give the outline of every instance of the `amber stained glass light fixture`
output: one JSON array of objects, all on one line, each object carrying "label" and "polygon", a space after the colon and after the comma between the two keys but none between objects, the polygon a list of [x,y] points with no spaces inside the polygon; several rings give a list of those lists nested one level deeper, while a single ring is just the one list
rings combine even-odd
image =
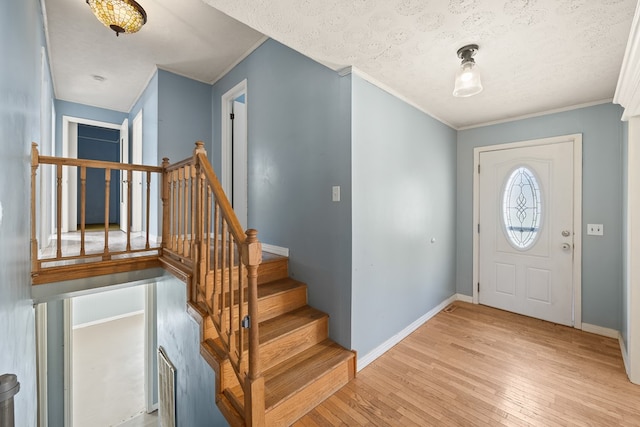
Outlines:
[{"label": "amber stained glass light fixture", "polygon": [[143,8],[134,0],[85,0],[98,20],[115,32],[118,37],[120,33],[137,33],[147,21],[147,15]]}]

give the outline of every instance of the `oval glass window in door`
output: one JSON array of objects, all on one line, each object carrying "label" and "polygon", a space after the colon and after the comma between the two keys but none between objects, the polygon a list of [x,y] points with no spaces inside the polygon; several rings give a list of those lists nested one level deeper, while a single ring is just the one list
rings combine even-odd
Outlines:
[{"label": "oval glass window in door", "polygon": [[533,171],[525,166],[520,166],[509,175],[504,190],[502,206],[503,222],[508,240],[515,248],[523,250],[532,246],[535,242],[539,232],[542,218],[542,208],[540,187],[537,179]]}]

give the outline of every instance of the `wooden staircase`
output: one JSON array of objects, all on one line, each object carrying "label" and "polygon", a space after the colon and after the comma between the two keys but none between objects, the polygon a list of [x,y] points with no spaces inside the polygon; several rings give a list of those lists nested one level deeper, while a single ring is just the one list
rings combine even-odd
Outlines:
[{"label": "wooden staircase", "polygon": [[[35,143],[32,148],[31,199],[31,219],[32,281],[34,285],[63,280],[76,279],[161,266],[186,283],[189,314],[199,322],[201,330],[201,354],[214,370],[216,404],[232,426],[287,426],[294,422],[354,377],[356,370],[356,353],[343,348],[328,338],[328,315],[307,305],[307,285],[288,277],[288,258],[263,253],[255,230],[243,230],[206,156],[203,143],[197,141],[193,156],[173,164],[165,158],[161,167],[40,156]],[[130,226],[126,231],[126,244],[119,248],[109,242],[109,194],[111,174],[118,171],[123,178],[124,192],[131,207],[133,174],[146,175],[146,234],[138,247]],[[43,165],[51,166],[55,172],[56,216],[56,238],[51,257],[40,257],[38,251],[36,197],[38,190],[37,170]],[[86,175],[89,168],[104,170],[105,183],[104,249],[96,253],[86,249]],[[62,239],[62,201],[64,173],[79,174],[80,245],[77,253],[68,253]],[[162,181],[162,245],[154,245],[150,240],[151,181],[154,174]],[[127,224],[131,224],[132,213],[129,209]]]},{"label": "wooden staircase", "polygon": [[[328,315],[307,305],[307,288],[305,284],[288,277],[288,258],[264,253],[258,274],[258,287],[260,364],[263,370],[264,382],[264,426],[288,426],[304,415],[344,385],[355,376],[356,367],[355,353],[345,349],[328,338]],[[201,354],[216,373],[216,404],[232,426],[245,426],[244,393],[224,351],[216,329],[202,304],[189,303],[189,312],[201,326]],[[262,271],[269,273],[263,276]]]}]

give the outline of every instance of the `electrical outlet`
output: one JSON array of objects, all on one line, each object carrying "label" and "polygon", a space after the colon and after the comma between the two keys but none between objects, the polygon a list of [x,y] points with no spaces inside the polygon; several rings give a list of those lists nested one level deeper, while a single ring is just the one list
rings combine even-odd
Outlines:
[{"label": "electrical outlet", "polygon": [[587,224],[587,235],[590,235],[603,236],[604,231],[603,224]]}]

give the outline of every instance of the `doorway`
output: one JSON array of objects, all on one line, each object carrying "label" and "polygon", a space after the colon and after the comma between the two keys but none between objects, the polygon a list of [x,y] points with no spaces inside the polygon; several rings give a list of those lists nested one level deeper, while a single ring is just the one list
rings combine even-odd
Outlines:
[{"label": "doorway", "polygon": [[146,412],[155,410],[154,398],[155,380],[153,359],[155,343],[155,311],[153,305],[155,284],[128,287],[75,297],[65,301],[66,334],[65,367],[65,378],[67,426],[100,425],[118,425]]},{"label": "doorway", "polygon": [[[83,124],[77,124],[77,158],[82,159],[120,162],[120,130],[111,129]],[[104,226],[105,212],[105,178],[103,170],[92,168],[86,168],[86,191],[85,224],[89,226],[96,225]],[[120,224],[120,211],[119,207],[120,193],[119,177],[116,171],[112,171],[109,192],[109,222],[113,224]],[[81,210],[80,194],[77,194],[77,218],[81,219]],[[80,171],[77,170],[78,178],[80,181]]]},{"label": "doorway", "polygon": [[581,327],[581,266],[581,134],[560,137],[475,148],[474,197],[474,287],[473,294],[474,302],[570,326]]},{"label": "doorway", "polygon": [[221,176],[222,186],[244,230],[248,228],[248,103],[247,80],[245,79],[222,96],[221,117],[222,140],[221,153],[222,164]]}]

